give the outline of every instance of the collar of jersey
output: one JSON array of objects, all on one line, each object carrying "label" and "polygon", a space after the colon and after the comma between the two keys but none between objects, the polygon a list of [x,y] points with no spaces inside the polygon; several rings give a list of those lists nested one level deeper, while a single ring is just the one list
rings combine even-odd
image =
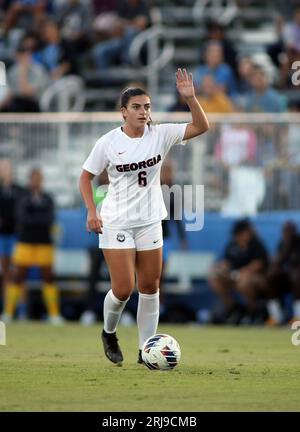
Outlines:
[{"label": "collar of jersey", "polygon": [[147,124],[144,129],[144,132],[142,136],[141,137],[137,137],[133,138],[128,136],[125,132],[122,131],[122,125],[119,129],[119,133],[126,137],[130,140],[142,140],[140,139],[144,138],[148,131],[149,127]]}]

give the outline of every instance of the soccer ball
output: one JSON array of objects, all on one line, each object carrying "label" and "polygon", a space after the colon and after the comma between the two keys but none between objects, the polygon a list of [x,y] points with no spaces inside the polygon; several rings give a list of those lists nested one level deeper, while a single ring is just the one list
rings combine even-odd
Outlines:
[{"label": "soccer ball", "polygon": [[165,334],[155,334],[146,340],[143,346],[142,351],[142,358],[145,364],[149,369],[156,370],[170,370],[174,368],[179,362],[181,357],[181,352],[180,347],[178,343],[172,336]]}]

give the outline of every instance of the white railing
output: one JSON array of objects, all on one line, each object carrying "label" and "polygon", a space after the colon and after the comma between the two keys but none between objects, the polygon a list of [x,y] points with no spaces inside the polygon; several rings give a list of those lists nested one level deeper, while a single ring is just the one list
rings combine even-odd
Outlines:
[{"label": "white railing", "polygon": [[[179,184],[205,184],[206,209],[224,210],[229,206],[232,193],[242,193],[234,188],[240,184],[243,197],[252,197],[252,205],[259,209],[269,210],[278,209],[300,209],[300,118],[298,114],[288,113],[284,114],[247,114],[209,115],[211,127],[208,133],[192,140],[186,147],[177,146],[170,152],[176,167],[174,181]],[[100,136],[121,124],[121,115],[117,113],[97,113],[1,114],[0,119],[0,157],[9,157],[13,162],[19,182],[25,183],[29,169],[34,165],[42,166],[45,177],[46,187],[54,193],[59,206],[77,206],[80,202],[78,190],[78,179],[82,164],[92,147]],[[188,122],[191,118],[190,113],[153,113],[153,122]],[[255,189],[257,194],[252,194]]]}]

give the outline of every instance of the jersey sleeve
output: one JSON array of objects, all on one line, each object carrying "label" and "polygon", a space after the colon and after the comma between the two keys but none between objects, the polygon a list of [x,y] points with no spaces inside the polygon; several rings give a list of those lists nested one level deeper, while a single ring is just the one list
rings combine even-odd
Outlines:
[{"label": "jersey sleeve", "polygon": [[169,123],[167,124],[163,124],[159,125],[159,131],[163,134],[165,151],[168,152],[173,145],[185,145],[187,141],[183,141],[183,138],[186,130],[187,124],[188,123]]},{"label": "jersey sleeve", "polygon": [[102,138],[100,138],[96,143],[87,159],[86,160],[83,165],[83,169],[95,175],[98,175],[102,173],[107,166],[108,164],[108,160],[106,151],[105,147],[106,145],[106,141]]}]

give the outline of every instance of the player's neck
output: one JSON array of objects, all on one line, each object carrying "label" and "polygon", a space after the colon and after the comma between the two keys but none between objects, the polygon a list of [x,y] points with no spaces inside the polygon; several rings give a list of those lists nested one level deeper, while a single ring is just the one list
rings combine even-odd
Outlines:
[{"label": "player's neck", "polygon": [[144,126],[143,126],[140,128],[135,128],[127,124],[124,124],[121,128],[124,133],[131,138],[135,138],[142,137],[144,134]]}]

